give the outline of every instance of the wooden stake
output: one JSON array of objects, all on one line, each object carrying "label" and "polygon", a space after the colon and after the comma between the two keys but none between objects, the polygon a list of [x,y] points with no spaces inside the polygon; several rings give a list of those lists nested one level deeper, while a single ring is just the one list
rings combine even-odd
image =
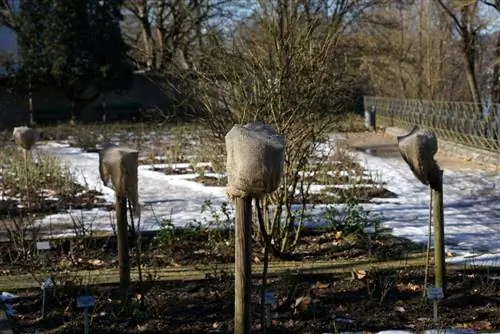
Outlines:
[{"label": "wooden stake", "polygon": [[444,231],[444,222],[443,199],[443,173],[442,169],[439,173],[439,183],[432,190],[432,209],[434,221],[434,245],[435,267],[435,287],[443,289],[443,293],[446,294],[446,279],[445,256]]},{"label": "wooden stake", "polygon": [[28,150],[24,149],[23,150],[24,165],[26,174],[28,173],[28,162],[29,154]]},{"label": "wooden stake", "polygon": [[120,289],[123,302],[127,300],[131,280],[130,275],[130,265],[129,252],[127,222],[127,198],[124,196],[116,195],[116,205],[117,227],[117,239],[118,249],[119,267]]},{"label": "wooden stake", "polygon": [[235,324],[234,331],[235,334],[249,334],[251,330],[251,260],[252,248],[251,237],[252,215],[252,200],[250,197],[240,198],[236,198],[235,237],[235,309],[234,320]]}]

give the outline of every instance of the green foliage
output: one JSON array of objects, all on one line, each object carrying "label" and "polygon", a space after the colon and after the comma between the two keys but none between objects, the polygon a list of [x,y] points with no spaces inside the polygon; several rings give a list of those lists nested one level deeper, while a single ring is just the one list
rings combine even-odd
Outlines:
[{"label": "green foliage", "polygon": [[160,228],[158,233],[156,237],[157,241],[161,248],[162,247],[168,247],[172,245],[174,243],[175,239],[175,227],[173,224],[171,219],[165,219],[160,222]]},{"label": "green foliage", "polygon": [[182,228],[176,228],[171,219],[166,219],[160,222],[160,228],[156,238],[159,246],[166,249],[170,248],[178,241],[180,245],[183,240],[199,240],[202,235],[207,237],[208,243],[214,243],[226,241],[234,226],[234,219],[231,207],[225,202],[221,204],[220,208],[216,209],[210,200],[206,200],[203,204],[200,210],[201,218],[195,219],[191,222],[187,224]]},{"label": "green foliage", "polygon": [[193,224],[200,226],[204,226],[208,232],[208,236],[209,242],[219,242],[225,239],[226,235],[234,226],[234,217],[231,208],[227,202],[223,202],[218,210],[214,208],[212,202],[206,199],[202,206],[201,211],[202,218],[194,220]]},{"label": "green foliage", "polygon": [[324,214],[324,218],[328,226],[335,231],[342,231],[345,236],[355,233],[363,232],[366,228],[373,228],[375,233],[381,230],[381,222],[379,217],[371,216],[369,212],[364,209],[356,200],[350,199],[343,210],[339,210],[336,206],[331,205],[326,208]]},{"label": "green foliage", "polygon": [[21,61],[21,69],[17,77],[19,86],[27,82],[32,87],[38,84],[51,85],[61,90],[75,104],[85,104],[98,98],[102,92],[128,89],[132,81],[132,69],[126,60],[127,47],[121,35],[120,23],[122,16],[120,9],[123,4],[122,0],[82,0],[68,1],[46,0],[24,0],[18,19],[18,42]]}]

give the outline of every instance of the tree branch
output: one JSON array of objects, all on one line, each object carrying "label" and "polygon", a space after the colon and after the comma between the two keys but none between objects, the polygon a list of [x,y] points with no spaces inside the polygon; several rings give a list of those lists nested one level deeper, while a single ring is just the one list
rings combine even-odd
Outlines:
[{"label": "tree branch", "polygon": [[459,19],[458,18],[445,3],[441,0],[437,0],[437,1],[439,4],[444,10],[452,19],[457,27],[461,32],[467,29],[467,27],[462,25]]}]

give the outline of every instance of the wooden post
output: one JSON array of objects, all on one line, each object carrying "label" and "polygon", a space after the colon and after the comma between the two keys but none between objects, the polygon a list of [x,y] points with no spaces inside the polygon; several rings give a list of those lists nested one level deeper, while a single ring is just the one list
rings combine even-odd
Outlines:
[{"label": "wooden post", "polygon": [[130,267],[129,252],[127,224],[127,198],[124,196],[116,195],[116,203],[117,229],[117,240],[119,264],[119,270],[120,288],[121,296],[123,301],[127,300],[131,278],[130,277]]},{"label": "wooden post", "polygon": [[435,267],[435,287],[443,289],[444,294],[446,290],[446,279],[445,256],[444,227],[443,193],[443,171],[439,170],[439,183],[432,190],[432,194],[431,198],[434,223],[434,245]]},{"label": "wooden post", "polygon": [[235,235],[235,295],[234,334],[249,334],[251,330],[251,288],[252,284],[251,279],[251,264],[252,244],[251,240],[252,212],[252,199],[248,197],[241,198],[237,196],[236,200]]}]

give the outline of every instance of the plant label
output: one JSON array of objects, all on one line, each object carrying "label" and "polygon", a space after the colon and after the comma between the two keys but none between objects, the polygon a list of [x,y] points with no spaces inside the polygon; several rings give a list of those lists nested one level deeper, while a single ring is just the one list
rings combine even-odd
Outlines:
[{"label": "plant label", "polygon": [[50,243],[47,241],[44,241],[40,242],[36,242],[36,246],[37,250],[41,251],[42,250],[50,250],[51,248]]},{"label": "plant label", "polygon": [[94,306],[96,301],[96,298],[93,296],[80,296],[78,297],[77,298],[77,307],[80,308],[90,308]]},{"label": "plant label", "polygon": [[267,305],[272,305],[276,303],[276,293],[273,291],[268,291],[270,292],[265,292],[264,297],[264,304]]},{"label": "plant label", "polygon": [[52,279],[49,277],[47,278],[42,282],[41,287],[42,290],[45,290],[50,288],[53,287],[54,283]]},{"label": "plant label", "polygon": [[443,299],[444,297],[443,289],[441,288],[428,288],[427,291],[427,296],[429,300],[434,300]]},{"label": "plant label", "polygon": [[364,233],[369,234],[375,234],[376,232],[376,228],[373,226],[368,226],[363,229]]}]

